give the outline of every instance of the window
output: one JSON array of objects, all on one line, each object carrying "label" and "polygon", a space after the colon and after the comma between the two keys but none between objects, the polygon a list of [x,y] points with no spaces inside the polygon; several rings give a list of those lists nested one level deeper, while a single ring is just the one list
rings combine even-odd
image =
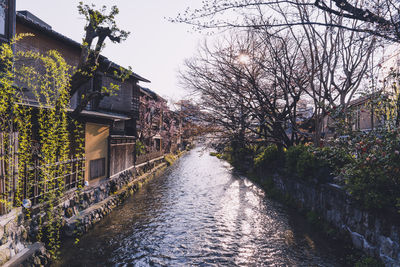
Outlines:
[{"label": "window", "polygon": [[90,163],[90,174],[89,179],[95,179],[101,177],[105,175],[105,158],[99,158],[101,159],[91,160]]},{"label": "window", "polygon": [[0,35],[2,36],[6,36],[6,32],[7,18],[8,17],[7,15],[8,11],[7,0],[0,0]]},{"label": "window", "polygon": [[354,130],[360,130],[360,126],[361,116],[360,108],[358,107],[357,107],[353,114],[354,118],[353,124],[354,122],[353,129]]}]

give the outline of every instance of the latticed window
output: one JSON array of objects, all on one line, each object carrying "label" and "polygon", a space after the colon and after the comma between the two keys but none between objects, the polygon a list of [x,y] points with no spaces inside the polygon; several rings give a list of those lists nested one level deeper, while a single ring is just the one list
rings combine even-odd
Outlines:
[{"label": "latticed window", "polygon": [[133,115],[137,118],[139,117],[140,99],[139,100],[140,94],[140,92],[137,86],[133,86],[133,91],[131,103],[131,111]]}]

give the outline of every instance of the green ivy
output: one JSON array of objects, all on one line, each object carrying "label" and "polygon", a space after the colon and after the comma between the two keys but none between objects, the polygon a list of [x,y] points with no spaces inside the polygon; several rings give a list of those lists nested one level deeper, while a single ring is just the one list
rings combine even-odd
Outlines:
[{"label": "green ivy", "polygon": [[[3,156],[8,166],[18,168],[19,177],[15,191],[11,185],[6,187],[6,195],[15,193],[15,203],[3,203],[3,204],[16,207],[21,206],[24,181],[21,177],[25,177],[28,197],[32,196],[34,183],[33,178],[33,172],[29,171],[33,167],[32,144],[33,128],[37,132],[40,151],[38,158],[40,168],[39,172],[38,190],[42,193],[39,198],[40,207],[38,240],[46,241],[51,256],[56,257],[60,246],[60,232],[62,221],[62,212],[59,203],[64,193],[64,177],[71,172],[69,164],[60,164],[68,161],[70,157],[81,158],[84,152],[83,143],[82,126],[76,121],[71,122],[68,117],[70,78],[70,67],[57,51],[52,50],[42,54],[30,51],[13,53],[12,46],[17,41],[27,35],[20,35],[10,44],[1,44],[0,49],[0,59],[2,63],[2,69],[0,75],[1,88],[0,93],[0,128],[4,135],[2,146],[8,149]],[[15,86],[17,81],[33,92],[39,107],[36,111],[29,107],[23,90]],[[18,166],[12,166],[14,162],[11,157],[15,152],[11,146],[7,146],[11,133],[18,131]],[[77,147],[71,152],[71,141],[74,137]],[[27,218],[30,218],[29,210],[27,210]],[[35,65],[25,64],[33,61]],[[77,179],[83,179],[82,175]]]}]

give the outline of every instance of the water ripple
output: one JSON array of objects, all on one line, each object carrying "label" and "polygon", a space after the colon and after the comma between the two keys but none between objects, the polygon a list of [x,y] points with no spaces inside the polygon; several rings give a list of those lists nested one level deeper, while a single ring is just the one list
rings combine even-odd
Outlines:
[{"label": "water ripple", "polygon": [[82,237],[78,246],[67,245],[62,251],[62,260],[55,265],[62,266],[339,266],[330,250],[318,250],[309,236],[305,235],[290,221],[291,217],[281,205],[267,199],[263,191],[251,181],[232,172],[232,168],[226,163],[208,155],[208,152],[198,148],[182,158],[159,178],[152,181],[88,233]]}]

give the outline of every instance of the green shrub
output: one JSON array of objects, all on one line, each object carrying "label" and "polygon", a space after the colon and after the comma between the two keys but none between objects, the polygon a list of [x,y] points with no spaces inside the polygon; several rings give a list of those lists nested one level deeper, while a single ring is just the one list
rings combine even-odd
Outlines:
[{"label": "green shrub", "polygon": [[254,167],[255,170],[260,171],[265,171],[270,172],[275,171],[282,167],[283,165],[284,160],[284,156],[283,151],[279,151],[278,147],[274,144],[266,147],[262,147],[259,153],[255,156],[253,161]]},{"label": "green shrub", "polygon": [[296,145],[298,146],[293,146],[288,149],[287,150],[285,154],[285,167],[288,173],[293,174],[295,175],[297,172],[297,166],[298,158],[299,160],[301,154],[304,153],[307,149],[305,146],[301,145]]},{"label": "green shrub", "polygon": [[210,156],[214,156],[218,158],[219,159],[223,159],[224,157],[224,155],[216,152],[210,152]]},{"label": "green shrub", "polygon": [[309,152],[308,150],[304,150],[301,154],[300,152],[299,158],[297,159],[296,170],[296,175],[300,178],[304,179],[305,180],[310,180],[314,178],[317,170],[316,166],[317,167],[318,167],[317,160],[313,153]]},{"label": "green shrub", "polygon": [[354,160],[349,152],[339,147],[325,147],[321,148],[313,148],[313,153],[318,160],[317,161],[321,171],[327,176],[335,176],[339,175],[345,165],[350,163]]},{"label": "green shrub", "polygon": [[170,166],[175,162],[176,158],[173,154],[166,154],[164,158],[168,166]]},{"label": "green shrub", "polygon": [[379,209],[385,207],[394,207],[396,201],[396,197],[399,193],[400,188],[399,184],[395,183],[390,174],[386,171],[385,167],[374,163],[365,164],[361,163],[362,159],[360,159],[346,170],[346,183],[345,187],[349,193],[367,209]]},{"label": "green shrub", "polygon": [[231,147],[226,147],[223,154],[223,159],[227,160],[230,164],[238,170],[241,171],[248,171],[252,164],[253,160],[254,153],[251,147],[237,147],[235,150]]},{"label": "green shrub", "polygon": [[360,260],[356,262],[355,267],[382,267],[385,265],[382,262],[374,258],[370,257],[365,257]]},{"label": "green shrub", "polygon": [[137,156],[138,156],[142,155],[146,153],[146,149],[144,144],[139,140],[137,140],[135,144],[135,151]]},{"label": "green shrub", "polygon": [[346,189],[352,196],[356,200],[360,203],[363,208],[374,210],[384,208],[396,209],[400,212],[400,206],[396,206],[400,197],[400,133],[397,129],[384,128],[368,133],[361,133],[355,134],[344,143],[336,144],[353,155],[352,159],[341,169],[341,174],[344,178],[343,183]]},{"label": "green shrub", "polygon": [[299,178],[306,181],[309,181],[315,178],[321,166],[314,154],[308,146],[302,145],[298,145],[296,146],[290,147],[287,151],[285,155],[285,164],[286,170],[289,174]]},{"label": "green shrub", "polygon": [[329,147],[319,148],[303,145],[298,145],[289,148],[285,155],[285,166],[287,173],[306,181],[316,181],[320,183],[328,182],[332,181],[333,177],[339,174],[342,170],[344,166],[353,160],[350,154],[344,150],[337,148],[333,148]]}]

